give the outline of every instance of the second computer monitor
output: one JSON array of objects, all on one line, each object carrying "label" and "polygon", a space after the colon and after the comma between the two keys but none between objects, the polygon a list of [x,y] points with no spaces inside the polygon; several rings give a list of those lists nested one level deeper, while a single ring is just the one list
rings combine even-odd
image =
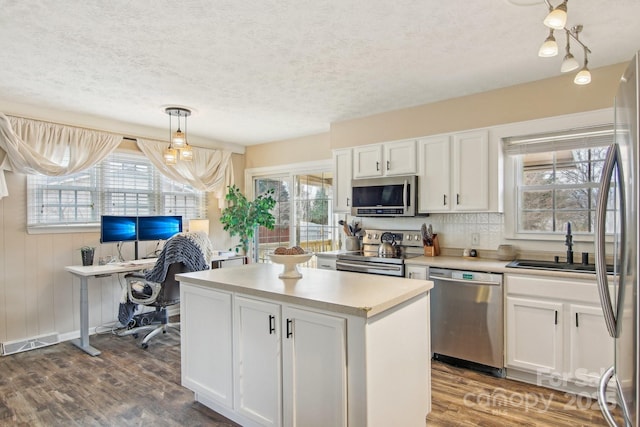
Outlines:
[{"label": "second computer monitor", "polygon": [[166,240],[168,239],[177,233],[182,232],[182,216],[140,216],[138,219],[138,241],[162,240]]}]

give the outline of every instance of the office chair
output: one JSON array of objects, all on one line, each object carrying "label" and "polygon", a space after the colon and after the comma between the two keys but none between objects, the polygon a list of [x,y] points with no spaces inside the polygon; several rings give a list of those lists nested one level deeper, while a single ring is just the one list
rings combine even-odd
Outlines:
[{"label": "office chair", "polygon": [[179,323],[170,323],[167,308],[180,302],[180,295],[179,282],[175,278],[175,274],[209,269],[209,264],[205,259],[206,243],[202,243],[196,233],[179,233],[167,241],[153,269],[145,273],[136,272],[125,275],[127,286],[127,298],[131,303],[155,307],[155,312],[145,313],[135,316],[136,322],[131,328],[117,334],[121,336],[131,335],[136,339],[141,332],[151,331],[145,335],[140,344],[142,348],[146,349],[150,340],[161,333],[165,333],[171,327],[179,330]]}]

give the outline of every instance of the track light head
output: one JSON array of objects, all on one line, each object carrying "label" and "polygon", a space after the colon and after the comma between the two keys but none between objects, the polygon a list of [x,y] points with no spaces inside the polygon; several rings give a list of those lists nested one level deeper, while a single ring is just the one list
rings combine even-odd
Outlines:
[{"label": "track light head", "polygon": [[548,14],[543,21],[546,26],[553,29],[562,29],[566,26],[567,18],[567,1],[569,0],[564,0],[561,4],[552,10]]}]

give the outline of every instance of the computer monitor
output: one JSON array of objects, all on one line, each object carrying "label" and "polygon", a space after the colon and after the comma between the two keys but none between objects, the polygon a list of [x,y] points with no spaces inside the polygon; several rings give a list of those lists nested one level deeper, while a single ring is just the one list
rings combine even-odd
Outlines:
[{"label": "computer monitor", "polygon": [[101,218],[101,229],[100,242],[103,243],[113,242],[134,241],[138,240],[137,227],[137,216],[121,216],[103,215]]},{"label": "computer monitor", "polygon": [[168,239],[177,233],[182,232],[182,216],[140,216],[138,219],[138,240],[142,241],[157,240],[166,240]]}]

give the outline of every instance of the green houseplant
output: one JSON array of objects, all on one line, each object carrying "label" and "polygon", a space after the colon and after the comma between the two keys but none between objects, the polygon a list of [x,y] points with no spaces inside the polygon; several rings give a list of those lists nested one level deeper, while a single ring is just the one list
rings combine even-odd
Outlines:
[{"label": "green houseplant", "polygon": [[277,201],[273,198],[274,190],[272,189],[250,201],[241,192],[237,186],[233,185],[227,187],[228,191],[225,197],[228,205],[222,212],[220,220],[223,225],[224,230],[229,232],[231,236],[240,236],[240,242],[236,247],[236,253],[241,249],[243,254],[247,253],[249,245],[249,241],[253,238],[255,231],[258,226],[263,226],[269,229],[273,229],[275,224],[275,218],[271,212]]}]

